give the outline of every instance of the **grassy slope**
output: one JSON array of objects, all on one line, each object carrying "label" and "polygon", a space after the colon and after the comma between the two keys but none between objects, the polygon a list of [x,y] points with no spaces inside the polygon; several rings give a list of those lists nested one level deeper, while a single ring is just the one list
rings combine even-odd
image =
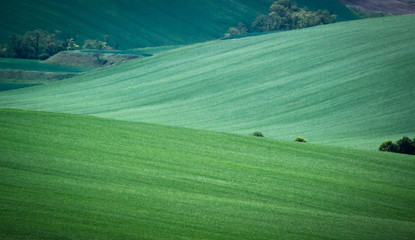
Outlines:
[{"label": "grassy slope", "polygon": [[[58,29],[66,33],[78,34],[83,42],[84,38],[103,39],[103,35],[112,34],[123,49],[145,46],[180,44],[186,44],[214,39],[223,36],[227,29],[240,21],[251,22],[259,15],[266,12],[272,0],[238,0],[234,1],[228,0],[177,0],[173,2],[166,0],[150,1],[146,0],[134,1],[128,1],[102,0],[97,5],[95,1],[72,0],[74,1],[58,0],[53,1],[45,0],[21,0],[17,1],[9,0],[4,0],[0,9],[0,15],[2,19],[0,23],[0,39],[6,39],[11,33],[16,32],[21,34],[27,31],[40,28],[50,30]],[[310,1],[306,4],[312,8],[327,7],[331,9],[343,19],[351,19],[355,18],[345,6],[340,4],[335,0],[327,0],[322,7],[320,1]]]},{"label": "grassy slope", "polygon": [[259,130],[269,137],[291,140],[298,135],[308,138],[313,142],[344,145],[351,147],[374,149],[385,139],[396,140],[404,135],[415,136],[415,122],[411,120],[415,114],[414,92],[415,58],[414,32],[415,16],[392,17],[348,22],[289,32],[270,34],[242,39],[210,42],[176,49],[98,72],[48,85],[0,93],[0,107],[79,113],[136,121],[150,122],[246,134]]},{"label": "grassy slope", "polygon": [[340,148],[309,144],[275,141],[260,138],[113,120],[74,115],[8,110],[0,110],[0,238],[7,239],[247,239],[413,239],[415,235],[415,187],[415,160],[413,156],[367,151],[354,151]]}]

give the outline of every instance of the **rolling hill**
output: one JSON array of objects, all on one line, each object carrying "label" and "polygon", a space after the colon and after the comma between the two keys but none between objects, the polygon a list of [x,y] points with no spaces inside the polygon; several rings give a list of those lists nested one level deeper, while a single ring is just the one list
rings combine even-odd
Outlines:
[{"label": "rolling hill", "polygon": [[0,107],[94,115],[103,117],[243,134],[261,131],[265,136],[277,139],[292,140],[297,136],[308,138],[311,142],[374,150],[384,140],[396,140],[404,135],[415,136],[415,104],[413,100],[415,95],[415,44],[413,40],[415,36],[415,15],[352,21],[287,32],[266,34],[259,36],[197,44],[162,52],[151,57],[135,60],[122,65],[59,82],[0,93]]},{"label": "rolling hill", "polygon": [[260,138],[148,124],[121,121],[76,115],[10,110],[0,110],[0,239],[413,239],[415,235],[415,197],[414,180],[415,164],[413,156],[379,152],[350,150],[342,148],[271,140]]},{"label": "rolling hill", "polygon": [[[210,40],[222,37],[229,27],[233,26],[239,22],[251,22],[259,15],[265,13],[273,0],[177,0],[173,1],[163,0],[154,1],[144,0],[137,1],[119,0],[101,0],[97,5],[95,1],[72,0],[74,1],[58,0],[51,1],[47,0],[2,0],[0,10],[1,19],[0,24],[0,42],[4,42],[11,33],[24,34],[27,30],[42,29],[51,31],[60,30],[65,35],[70,33],[72,36],[79,35],[79,43],[87,39],[103,39],[105,35],[113,35],[115,40],[119,43],[121,49],[153,46],[186,44]],[[347,20],[357,18],[346,7],[335,0],[326,0],[323,5],[320,1],[299,1],[313,9],[326,7],[338,15],[340,19]]]}]

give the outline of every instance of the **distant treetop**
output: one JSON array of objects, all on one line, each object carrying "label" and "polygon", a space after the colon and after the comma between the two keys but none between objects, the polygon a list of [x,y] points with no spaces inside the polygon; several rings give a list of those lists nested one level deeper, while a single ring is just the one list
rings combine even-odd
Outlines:
[{"label": "distant treetop", "polygon": [[315,12],[310,11],[306,8],[299,8],[295,2],[288,0],[277,0],[270,6],[268,15],[259,15],[251,25],[250,31],[243,23],[239,23],[236,27],[229,28],[228,32],[224,35],[227,37],[244,34],[249,31],[254,32],[265,32],[279,30],[291,30],[305,28],[325,24],[335,23],[337,20],[337,16],[326,10],[319,10]]}]

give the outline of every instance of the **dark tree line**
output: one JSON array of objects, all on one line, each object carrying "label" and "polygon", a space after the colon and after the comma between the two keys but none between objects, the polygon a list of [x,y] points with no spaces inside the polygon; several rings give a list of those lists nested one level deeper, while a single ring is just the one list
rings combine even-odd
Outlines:
[{"label": "dark tree line", "polygon": [[1,57],[7,57],[29,59],[46,59],[51,56],[59,52],[68,48],[74,49],[78,48],[73,38],[69,38],[65,40],[61,40],[57,37],[60,33],[58,30],[52,33],[42,30],[27,31],[24,35],[13,34],[9,36],[8,40],[7,45],[4,45],[1,51]]},{"label": "dark tree line", "polygon": [[384,142],[379,146],[379,150],[382,151],[399,153],[406,154],[415,155],[415,137],[412,141],[411,139],[407,137],[403,137],[403,138],[399,140],[395,143],[391,141],[386,141]]},{"label": "dark tree line", "polygon": [[[278,0],[270,6],[268,15],[262,15],[256,18],[256,19],[251,25],[251,31],[256,32],[265,32],[279,30],[291,30],[305,28],[325,24],[335,23],[337,16],[326,10],[319,10],[315,12],[310,11],[306,8],[299,8],[296,3],[289,0]],[[242,23],[240,23],[235,27],[230,28],[225,36],[231,36],[243,34],[249,32],[248,28]]]},{"label": "dark tree line", "polygon": [[[18,58],[27,59],[39,59],[44,60],[52,56],[61,51],[67,51],[80,49],[80,47],[76,41],[77,37],[69,35],[65,37],[60,37],[60,32],[56,30],[55,32],[50,33],[50,32],[38,29],[38,30],[29,31],[22,35],[14,34],[10,35],[6,44],[0,44],[0,57]],[[86,39],[83,46],[83,49],[94,50],[116,50],[119,46],[117,42],[113,39],[111,35],[104,36],[104,41]]]}]

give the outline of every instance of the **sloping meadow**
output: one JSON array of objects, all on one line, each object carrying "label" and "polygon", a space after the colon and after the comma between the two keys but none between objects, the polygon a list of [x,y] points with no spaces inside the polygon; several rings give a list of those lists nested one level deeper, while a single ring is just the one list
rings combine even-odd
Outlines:
[{"label": "sloping meadow", "polygon": [[77,115],[11,110],[0,110],[0,238],[5,239],[413,239],[415,235],[415,216],[414,199],[415,163],[412,156],[379,152],[351,150],[320,145],[278,141],[261,138],[149,124],[137,123]]},{"label": "sloping meadow", "polygon": [[197,44],[162,52],[148,58],[140,59],[118,66],[86,74],[80,77],[40,86],[0,93],[0,107],[84,114],[133,121],[154,123],[243,134],[261,131],[265,136],[277,139],[292,140],[297,136],[306,137],[310,142],[374,150],[384,140],[394,140],[406,135],[415,136],[415,122],[411,120],[415,114],[414,90],[415,60],[414,30],[415,16],[400,16],[347,22],[294,31],[267,34],[259,36]]}]

